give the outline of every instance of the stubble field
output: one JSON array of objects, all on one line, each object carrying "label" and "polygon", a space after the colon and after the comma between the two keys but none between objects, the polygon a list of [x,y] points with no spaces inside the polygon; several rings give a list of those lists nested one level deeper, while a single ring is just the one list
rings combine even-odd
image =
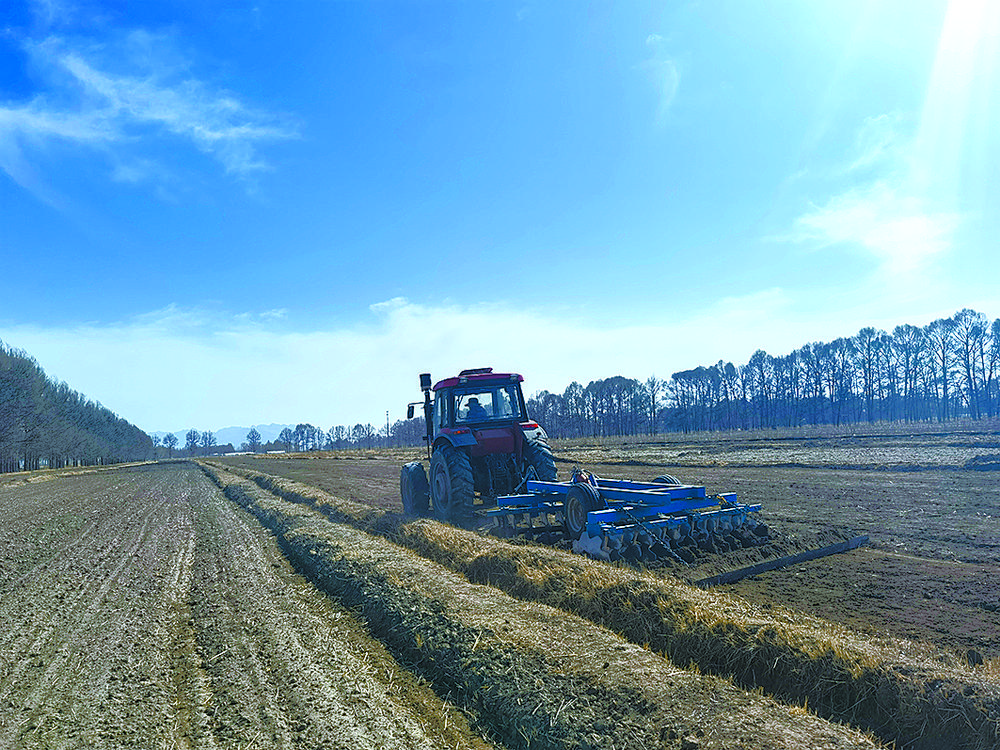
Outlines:
[{"label": "stubble field", "polygon": [[[807,546],[815,539],[868,534],[871,543],[859,550],[763,574],[722,588],[762,605],[790,607],[865,631],[925,641],[967,655],[970,649],[985,659],[1000,657],[1000,472],[963,468],[984,463],[982,456],[1000,461],[1000,430],[984,429],[926,431],[914,432],[901,429],[892,434],[763,433],[666,437],[658,440],[581,440],[555,445],[560,480],[567,479],[571,468],[577,464],[602,476],[647,480],[666,471],[689,483],[705,485],[710,491],[736,491],[741,500],[764,505],[763,517],[772,529]],[[233,457],[225,461],[311,484],[338,496],[401,512],[398,483],[400,463],[422,458],[420,450],[359,454],[293,454],[265,457]],[[691,580],[738,566],[721,560],[692,570],[664,571]]]},{"label": "stubble field", "polygon": [[764,504],[767,522],[789,540],[866,532],[872,546],[705,592],[683,584],[701,573],[690,570],[617,567],[534,545],[520,545],[399,515],[398,466],[420,452],[227,458],[199,466],[184,462],[87,472],[0,477],[0,747],[271,747],[726,748],[841,747],[992,748],[1000,741],[1000,625],[996,579],[1000,568],[997,473],[961,468],[977,456],[998,454],[996,433],[978,432],[909,436],[740,436],[556,445],[561,478],[577,463],[602,475],[647,478],[663,471]]},{"label": "stubble field", "polygon": [[194,464],[174,464],[97,472],[34,483],[0,486],[0,691],[0,747],[9,748],[417,747],[490,747],[470,731],[463,717],[396,662],[351,613],[296,574],[271,537],[252,517],[223,497]]}]

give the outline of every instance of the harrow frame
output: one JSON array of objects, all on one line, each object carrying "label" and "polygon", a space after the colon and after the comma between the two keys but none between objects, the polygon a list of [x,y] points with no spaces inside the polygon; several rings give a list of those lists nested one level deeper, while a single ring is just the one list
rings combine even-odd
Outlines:
[{"label": "harrow frame", "polygon": [[[607,559],[622,557],[648,560],[664,557],[685,561],[677,552],[686,544],[694,545],[698,539],[710,539],[713,534],[727,534],[737,529],[754,528],[758,523],[753,515],[761,510],[761,504],[740,504],[734,491],[709,495],[704,486],[599,478],[588,474],[586,483],[595,488],[605,508],[588,510],[585,529],[578,540],[570,538],[576,551]],[[581,482],[558,482],[527,480],[524,493],[498,497],[496,508],[488,510],[486,515],[495,519],[502,533],[535,536],[564,532],[566,528],[563,517],[566,498],[572,488]],[[547,517],[544,525],[537,527],[533,521],[540,516]],[[517,528],[516,524],[527,517],[528,527]],[[550,516],[558,520],[554,523],[548,522]]]}]

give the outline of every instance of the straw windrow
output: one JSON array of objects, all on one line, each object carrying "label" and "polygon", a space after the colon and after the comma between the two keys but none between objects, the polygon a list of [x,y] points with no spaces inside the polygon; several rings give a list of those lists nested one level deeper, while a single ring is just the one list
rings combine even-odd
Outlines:
[{"label": "straw windrow", "polygon": [[227,496],[253,513],[276,535],[286,555],[318,586],[361,613],[373,634],[385,643],[398,660],[429,680],[437,690],[478,719],[478,725],[510,747],[550,750],[577,748],[624,748],[777,750],[796,746],[825,750],[874,750],[876,743],[855,730],[830,723],[796,707],[783,706],[766,697],[745,692],[720,679],[677,668],[656,655],[582,619],[544,605],[519,601],[493,588],[476,585],[403,547],[345,524],[331,522],[313,509],[287,502],[225,471],[206,469]]},{"label": "straw windrow", "polygon": [[826,621],[775,608],[765,611],[731,595],[701,590],[643,572],[600,563],[554,549],[510,543],[426,520],[405,523],[399,516],[341,499],[305,485],[249,470],[237,471],[285,499],[310,504],[331,518],[385,536],[479,583],[489,583],[518,598],[545,603],[615,630],[629,640],[663,654],[680,666],[694,665],[703,672],[727,676],[748,689],[762,689],[783,700],[807,705],[822,716],[871,730],[884,739],[909,748],[960,748],[984,750],[1000,746],[1000,685],[983,670],[970,671],[956,658],[928,646],[900,639],[874,639]]}]

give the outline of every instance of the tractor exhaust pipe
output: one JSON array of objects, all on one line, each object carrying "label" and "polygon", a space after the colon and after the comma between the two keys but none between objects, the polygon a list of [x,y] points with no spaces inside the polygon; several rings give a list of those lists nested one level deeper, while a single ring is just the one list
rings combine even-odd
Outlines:
[{"label": "tractor exhaust pipe", "polygon": [[431,457],[433,436],[433,406],[430,394],[432,385],[431,377],[430,373],[421,373],[419,377],[420,382],[420,386],[424,394],[424,402],[423,406],[426,428],[425,443],[426,441],[428,461]]}]

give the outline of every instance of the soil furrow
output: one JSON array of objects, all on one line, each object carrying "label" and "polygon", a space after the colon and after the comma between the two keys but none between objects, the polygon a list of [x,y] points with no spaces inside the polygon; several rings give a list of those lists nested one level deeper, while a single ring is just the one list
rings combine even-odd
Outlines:
[{"label": "soil furrow", "polygon": [[[139,527],[132,530],[130,543],[123,549],[119,543],[106,547],[93,539],[96,523],[85,529],[80,544],[69,544],[38,569],[30,585],[19,587],[29,595],[21,601],[25,603],[39,600],[38,589],[51,587],[56,590],[56,607],[49,609],[33,608],[25,628],[10,642],[0,644],[7,652],[32,654],[34,658],[20,662],[6,675],[7,687],[0,690],[0,701],[14,699],[13,691],[26,684],[34,685],[33,689],[18,695],[17,699],[26,711],[32,712],[42,696],[51,691],[58,691],[66,677],[64,664],[70,655],[58,646],[76,639],[93,628],[103,612],[103,599],[112,588],[120,586],[136,552],[148,534],[152,518],[158,509],[152,506],[142,515]],[[68,589],[65,575],[69,561],[89,553],[94,571],[100,571],[100,575],[89,577],[81,587],[74,588],[71,580]],[[39,669],[43,671],[29,682],[23,679],[26,671]]]},{"label": "soil furrow", "polygon": [[[384,655],[380,656],[370,647],[354,650],[366,640],[347,611],[338,609],[306,583],[297,578],[275,548],[272,555],[262,554],[274,544],[258,525],[239,521],[235,506],[214,504],[211,511],[200,514],[199,539],[212,539],[212,545],[198,544],[192,588],[194,623],[203,665],[213,693],[212,730],[219,744],[232,743],[238,737],[258,735],[273,747],[291,747],[307,743],[312,747],[351,748],[432,748],[436,744],[400,693],[411,681]],[[260,696],[248,704],[243,698],[248,695]]]}]

